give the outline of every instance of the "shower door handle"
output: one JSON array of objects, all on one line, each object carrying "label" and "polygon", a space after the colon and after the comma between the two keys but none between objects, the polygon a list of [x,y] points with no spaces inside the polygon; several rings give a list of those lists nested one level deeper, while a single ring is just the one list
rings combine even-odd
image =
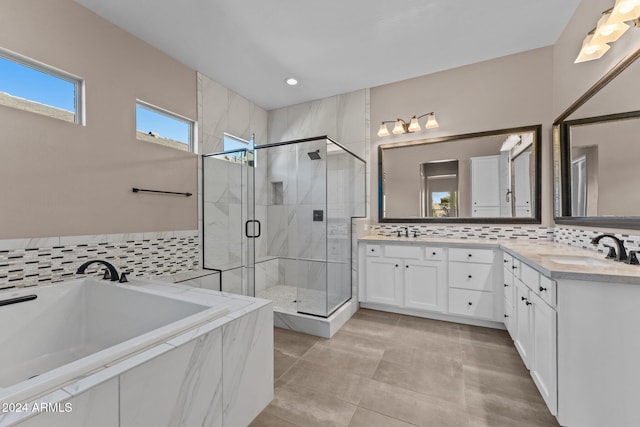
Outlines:
[{"label": "shower door handle", "polygon": [[[245,234],[247,238],[256,238],[260,237],[261,233],[261,225],[260,221],[256,220],[247,220],[245,223]],[[257,234],[253,235],[249,235],[249,224],[254,222],[257,226]],[[255,232],[255,227],[254,230]]]}]

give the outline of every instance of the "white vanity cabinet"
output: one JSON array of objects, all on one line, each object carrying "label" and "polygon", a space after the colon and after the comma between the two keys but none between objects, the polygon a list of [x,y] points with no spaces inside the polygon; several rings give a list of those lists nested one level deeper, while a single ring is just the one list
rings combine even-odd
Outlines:
[{"label": "white vanity cabinet", "polygon": [[515,326],[516,327],[515,309],[516,305],[515,277],[519,277],[518,273],[519,261],[507,253],[503,253],[503,281],[502,285],[504,292],[503,311],[503,317],[505,325],[512,339],[515,340],[516,334]]},{"label": "white vanity cabinet", "polygon": [[494,297],[494,276],[496,254],[494,250],[490,249],[464,248],[449,248],[449,313],[459,315],[494,321]]},{"label": "white vanity cabinet", "polygon": [[400,305],[402,296],[401,291],[401,271],[403,260],[368,257],[366,264],[366,272],[368,279],[367,283],[366,300],[370,302],[393,305]]},{"label": "white vanity cabinet", "polygon": [[418,245],[377,245],[367,244],[365,248],[366,266],[366,281],[360,301],[391,306],[440,312],[446,311],[446,275],[445,252],[443,248]]},{"label": "white vanity cabinet", "polygon": [[361,247],[361,259],[365,266],[365,274],[361,276],[359,299],[363,307],[391,311],[413,315],[485,326],[499,327],[502,320],[501,293],[496,291],[497,287],[496,280],[501,280],[501,273],[497,260],[497,250],[490,248],[437,247],[421,242],[407,240],[404,244],[381,242],[366,242]]},{"label": "white vanity cabinet", "polygon": [[553,415],[557,415],[558,409],[558,401],[557,388],[558,383],[557,366],[557,315],[555,307],[556,295],[556,283],[525,263],[505,253],[503,257],[504,273],[504,301],[505,323],[514,341],[514,345],[521,356],[543,398]]}]

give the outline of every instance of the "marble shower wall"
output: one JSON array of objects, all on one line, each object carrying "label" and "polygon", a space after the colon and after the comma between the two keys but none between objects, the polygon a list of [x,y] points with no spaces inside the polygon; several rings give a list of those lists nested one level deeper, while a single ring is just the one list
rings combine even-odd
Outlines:
[{"label": "marble shower wall", "polygon": [[223,152],[223,134],[228,133],[246,140],[250,139],[254,132],[256,137],[256,145],[261,145],[267,143],[267,112],[255,104],[204,75],[197,73],[198,92],[199,153]]},{"label": "marble shower wall", "polygon": [[[201,193],[203,189],[199,188],[200,203],[204,203],[204,219],[202,204],[199,208],[199,228],[205,239],[205,252],[203,262],[205,266],[211,267],[215,264],[224,268],[232,268],[240,265],[241,260],[243,224],[247,214],[246,195],[247,174],[236,170],[239,166],[222,165],[222,160],[208,165],[205,175],[205,193],[203,198]],[[199,153],[223,152],[223,134],[228,133],[247,140],[255,133],[255,144],[259,145],[267,143],[267,112],[255,104],[204,75],[198,73],[197,79],[198,91],[198,141]],[[266,163],[265,159],[256,158],[255,177],[255,216],[262,224],[262,233],[266,236]],[[266,256],[266,239],[256,239],[256,257]],[[202,179],[202,165],[199,165],[199,178]]]},{"label": "marble shower wall", "polygon": [[[268,142],[273,143],[327,135],[363,159],[369,159],[370,153],[370,92],[368,88],[356,91],[268,111]],[[366,204],[369,204],[369,189],[367,185],[366,192]],[[367,178],[370,173],[370,166],[367,162],[366,170]]]}]

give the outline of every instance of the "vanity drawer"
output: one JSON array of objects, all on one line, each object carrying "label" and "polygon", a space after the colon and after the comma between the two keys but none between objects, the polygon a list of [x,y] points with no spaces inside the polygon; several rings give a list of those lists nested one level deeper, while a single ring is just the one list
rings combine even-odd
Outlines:
[{"label": "vanity drawer", "polygon": [[449,289],[449,312],[452,314],[488,319],[493,318],[493,297],[492,293],[480,291],[457,289]]},{"label": "vanity drawer", "polygon": [[510,275],[513,263],[513,258],[512,256],[508,254],[503,252],[503,265],[505,269],[509,271]]},{"label": "vanity drawer", "polygon": [[540,284],[537,292],[543,300],[551,306],[555,308],[556,304],[556,282],[553,280],[544,276],[540,275]]},{"label": "vanity drawer", "polygon": [[407,259],[411,259],[422,260],[422,247],[418,246],[411,246],[389,245],[385,245],[384,249],[384,253],[385,257],[402,258]]},{"label": "vanity drawer", "polygon": [[444,248],[430,247],[426,247],[424,248],[425,252],[425,256],[424,259],[427,260],[439,261],[444,259]]},{"label": "vanity drawer", "polygon": [[488,264],[475,264],[463,262],[449,262],[449,268],[450,286],[457,288],[491,291],[493,287],[492,280],[492,272],[493,266]]},{"label": "vanity drawer", "polygon": [[513,301],[514,285],[514,279],[513,275],[509,272],[505,270],[504,279],[503,278],[504,284],[503,282],[504,293],[505,299],[508,299],[509,301]]},{"label": "vanity drawer", "polygon": [[493,250],[481,249],[469,249],[451,248],[449,251],[449,260],[454,261],[480,263],[492,264],[494,260],[495,256],[495,252]]},{"label": "vanity drawer", "polygon": [[377,257],[381,256],[381,246],[379,245],[373,245],[369,244],[367,245],[366,246],[366,255],[369,257]]},{"label": "vanity drawer", "polygon": [[524,284],[535,292],[539,294],[540,276],[539,272],[526,264],[522,263],[520,265],[520,279]]}]

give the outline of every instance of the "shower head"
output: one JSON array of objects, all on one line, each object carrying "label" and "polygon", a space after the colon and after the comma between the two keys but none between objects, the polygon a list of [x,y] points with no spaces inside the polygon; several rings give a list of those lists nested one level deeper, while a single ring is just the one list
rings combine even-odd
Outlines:
[{"label": "shower head", "polygon": [[318,148],[318,150],[311,152],[309,152],[307,153],[311,160],[317,160],[321,159],[320,153],[319,155],[320,150]]}]

